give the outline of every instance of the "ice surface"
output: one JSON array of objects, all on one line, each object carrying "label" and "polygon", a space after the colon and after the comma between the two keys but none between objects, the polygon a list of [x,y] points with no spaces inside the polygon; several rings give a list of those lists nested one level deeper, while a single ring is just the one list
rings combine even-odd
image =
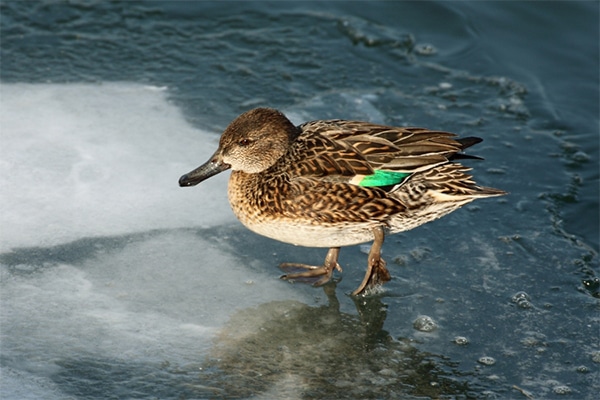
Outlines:
[{"label": "ice surface", "polygon": [[[35,350],[38,357],[76,357],[81,353],[101,354],[105,357],[142,360],[148,357],[147,348],[152,347],[151,359],[162,358],[179,361],[189,356],[191,348],[201,353],[207,345],[207,338],[214,333],[214,328],[222,325],[237,308],[251,306],[278,296],[277,289],[269,287],[271,281],[278,283],[274,276],[269,279],[246,268],[242,264],[192,233],[175,231],[133,241],[122,250],[109,251],[99,257],[93,257],[77,266],[62,263],[32,271],[27,270],[19,271],[19,266],[11,268],[10,276],[5,266],[3,270],[2,344],[5,355],[15,352],[15,356],[24,349]],[[284,289],[286,285],[279,285],[283,299],[289,297]],[[198,248],[205,260],[198,260]]]},{"label": "ice surface", "polygon": [[226,198],[226,174],[211,179],[211,187],[194,191],[178,189],[178,177],[204,162],[216,148],[219,134],[205,132],[188,124],[178,109],[167,101],[166,90],[129,84],[65,85],[2,84],[0,103],[0,224],[1,228],[0,253],[12,247],[54,245],[86,236],[110,235],[135,232],[151,229],[213,224],[233,219]]},{"label": "ice surface", "polygon": [[[8,398],[64,398],[86,396],[75,391],[87,386],[73,381],[73,368],[81,379],[112,382],[121,369],[141,368],[138,375],[160,371],[163,365],[187,366],[202,362],[214,336],[234,311],[277,299],[304,299],[303,291],[289,292],[289,284],[279,280],[270,268],[255,268],[256,261],[228,248],[227,240],[213,232],[213,227],[235,225],[226,197],[226,174],[195,190],[180,188],[177,184],[179,176],[200,164],[215,150],[218,135],[191,127],[176,108],[168,103],[165,90],[128,84],[80,85],[1,85],[1,178],[0,316],[2,355],[2,391]],[[126,388],[134,383],[126,380],[120,383]],[[73,387],[74,392],[62,391]]]}]

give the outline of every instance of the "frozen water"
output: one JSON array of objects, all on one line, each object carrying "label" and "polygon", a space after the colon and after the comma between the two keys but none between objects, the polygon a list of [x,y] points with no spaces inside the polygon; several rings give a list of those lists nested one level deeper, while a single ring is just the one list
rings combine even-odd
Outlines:
[{"label": "frozen water", "polygon": [[[200,364],[215,334],[234,311],[275,299],[303,299],[302,290],[290,292],[287,283],[278,280],[273,271],[261,272],[254,264],[236,259],[224,238],[201,226],[227,225],[233,219],[226,198],[226,173],[211,182],[210,190],[184,190],[177,186],[179,176],[201,163],[214,151],[217,136],[191,127],[168,101],[163,89],[125,84],[83,85],[10,85],[2,85],[0,124],[2,129],[0,274],[2,305],[0,312],[2,355],[2,391],[9,398],[66,398],[83,393],[62,393],[62,388],[69,387],[68,368],[78,368],[83,376],[97,371],[118,371],[119,365],[173,365],[177,367]],[[55,385],[65,375],[60,391]],[[113,376],[96,380],[113,381]]]},{"label": "frozen water", "polygon": [[[228,208],[225,188],[227,176],[215,177],[211,183],[213,190],[180,190],[177,185],[178,177],[203,162],[216,149],[218,136],[194,128],[186,122],[179,110],[167,101],[166,91],[162,88],[125,84],[79,85],[49,85],[3,84],[0,108],[1,143],[0,154],[1,253],[12,247],[54,245],[86,236],[122,234],[154,229],[218,223],[234,219]],[[200,210],[196,215],[189,215],[192,209]]]},{"label": "frozen water", "polygon": [[437,329],[438,327],[437,323],[430,317],[428,316],[419,316],[413,323],[413,327],[417,330],[421,331],[422,332],[431,332]]}]

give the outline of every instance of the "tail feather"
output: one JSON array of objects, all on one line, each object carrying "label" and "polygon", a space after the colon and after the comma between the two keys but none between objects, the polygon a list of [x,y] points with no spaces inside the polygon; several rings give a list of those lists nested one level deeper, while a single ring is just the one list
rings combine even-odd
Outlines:
[{"label": "tail feather", "polygon": [[[468,148],[483,141],[483,139],[476,137],[465,137],[463,138],[457,138],[453,140],[457,141],[460,145],[460,149],[463,151]],[[449,157],[450,161],[465,159],[470,159],[483,160],[483,158],[478,156],[461,153],[456,153]]]},{"label": "tail feather", "polygon": [[478,137],[464,137],[462,138],[455,138],[454,140],[460,143],[461,144],[460,148],[462,149],[460,150],[465,150],[467,148],[479,143],[483,141],[484,140]]}]

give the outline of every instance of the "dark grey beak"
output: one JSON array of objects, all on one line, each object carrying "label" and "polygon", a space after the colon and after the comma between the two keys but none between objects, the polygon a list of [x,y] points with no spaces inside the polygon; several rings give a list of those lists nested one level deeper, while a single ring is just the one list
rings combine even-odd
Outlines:
[{"label": "dark grey beak", "polygon": [[222,162],[215,152],[212,158],[207,162],[199,167],[188,173],[182,176],[179,180],[179,184],[181,187],[194,186],[210,177],[230,168],[230,165]]}]

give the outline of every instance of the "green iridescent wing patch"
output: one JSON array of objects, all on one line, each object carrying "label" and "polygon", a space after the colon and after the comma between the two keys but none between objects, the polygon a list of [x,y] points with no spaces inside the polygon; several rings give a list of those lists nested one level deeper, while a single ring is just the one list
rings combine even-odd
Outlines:
[{"label": "green iridescent wing patch", "polygon": [[405,179],[411,175],[411,173],[407,173],[390,171],[377,170],[374,174],[366,176],[358,183],[359,186],[370,187],[380,187],[396,185],[402,183]]}]

